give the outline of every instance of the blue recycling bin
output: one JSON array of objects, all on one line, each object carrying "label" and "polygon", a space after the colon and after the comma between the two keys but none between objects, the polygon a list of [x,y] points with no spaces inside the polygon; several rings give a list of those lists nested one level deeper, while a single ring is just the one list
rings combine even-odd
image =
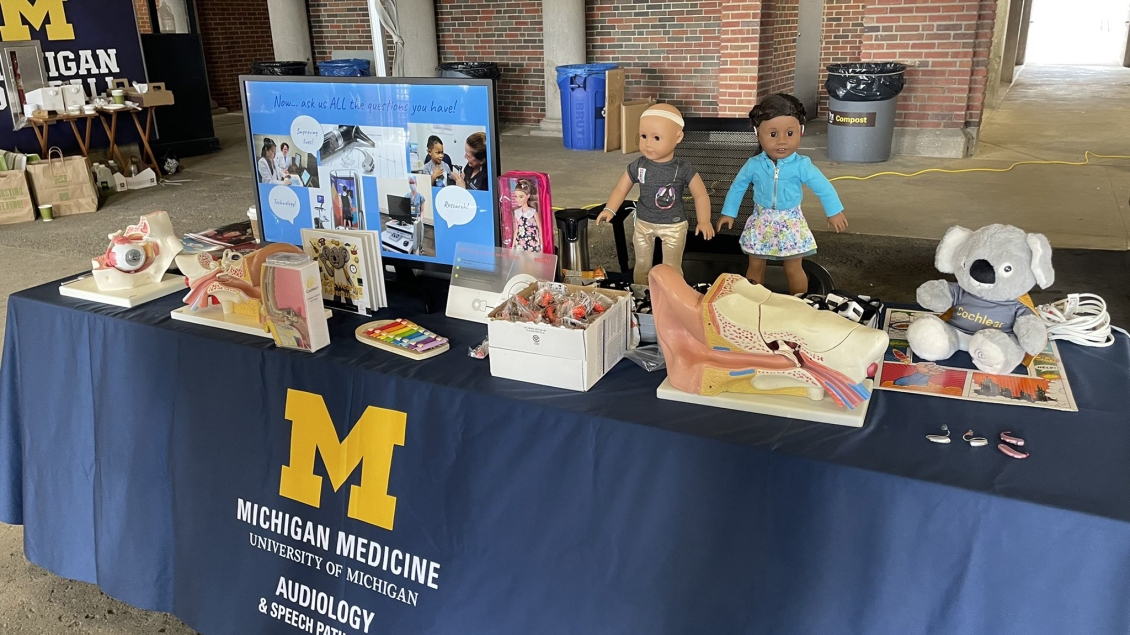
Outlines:
[{"label": "blue recycling bin", "polygon": [[318,74],[323,76],[342,77],[363,77],[370,76],[370,61],[363,59],[349,58],[351,59],[339,59],[317,62]]},{"label": "blue recycling bin", "polygon": [[606,72],[616,68],[617,64],[575,64],[556,67],[558,85],[561,97],[561,103],[564,146],[569,149],[582,150],[591,150],[602,149],[604,145],[605,127],[604,110],[606,103]]}]

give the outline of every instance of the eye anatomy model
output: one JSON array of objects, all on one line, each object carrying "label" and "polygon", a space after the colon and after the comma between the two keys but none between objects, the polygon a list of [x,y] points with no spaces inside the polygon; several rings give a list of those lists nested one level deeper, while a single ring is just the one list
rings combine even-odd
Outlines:
[{"label": "eye anatomy model", "polygon": [[183,249],[181,241],[176,237],[167,213],[159,211],[141,217],[138,223],[108,236],[111,242],[104,254],[92,260],[92,274],[99,290],[104,291],[133,289],[162,281],[175,256]]},{"label": "eye anatomy model", "polygon": [[798,298],[774,293],[735,274],[722,274],[704,296],[687,285],[678,271],[667,265],[659,265],[650,270],[650,291],[657,335],[664,352],[671,385],[681,391],[705,396],[732,393],[792,395],[818,401],[826,397],[840,407],[853,410],[871,396],[864,382],[873,373],[888,346],[888,336],[884,332],[855,323],[829,311],[819,311]]}]

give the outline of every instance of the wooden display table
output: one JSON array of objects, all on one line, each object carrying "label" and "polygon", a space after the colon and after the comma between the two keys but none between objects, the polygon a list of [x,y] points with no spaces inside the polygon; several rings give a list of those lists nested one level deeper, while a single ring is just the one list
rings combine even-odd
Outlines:
[{"label": "wooden display table", "polygon": [[[143,163],[154,170],[159,181],[162,177],[160,168],[149,141],[153,125],[153,110],[160,105],[146,107],[100,108],[94,113],[61,114],[43,118],[28,118],[40,143],[42,157],[46,157],[50,147],[49,138],[49,126],[56,123],[65,122],[70,124],[83,156],[88,158],[90,148],[91,120],[97,118],[101,122],[109,141],[107,154],[118,162],[120,168],[125,170],[126,164],[120,152],[116,137],[118,129],[118,115],[128,112],[131,116],[140,136],[141,156]],[[77,121],[85,121],[85,132],[80,134]],[[144,127],[138,115],[145,112]]]}]

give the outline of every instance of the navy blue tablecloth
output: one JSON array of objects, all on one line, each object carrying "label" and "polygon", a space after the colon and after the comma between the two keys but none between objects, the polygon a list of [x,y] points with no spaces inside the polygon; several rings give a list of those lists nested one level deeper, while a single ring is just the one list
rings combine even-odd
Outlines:
[{"label": "navy blue tablecloth", "polygon": [[[275,349],[271,341],[170,321],[175,296],[127,311],[60,297],[52,283],[10,297],[0,385],[0,521],[25,524],[25,553],[31,561],[61,576],[96,583],[109,594],[141,608],[172,612],[205,635],[311,632],[509,634],[539,633],[1038,634],[1130,632],[1130,362],[1126,338],[1107,350],[1061,346],[1080,413],[1068,413],[877,392],[865,428],[858,430],[658,401],[654,393],[664,373],[648,374],[625,360],[584,395],[490,377],[488,363],[466,357],[466,348],[485,337],[484,326],[405,311],[396,313],[452,338],[451,352],[416,363],[363,345],[352,338],[360,317],[334,316],[331,347],[312,355]],[[287,404],[299,393],[319,397],[341,441],[372,408],[405,416],[403,444],[394,446],[385,491],[396,500],[393,530],[357,518],[349,502],[381,476],[381,462],[369,454],[337,489],[324,477],[317,506],[282,495],[281,468],[292,464],[296,425]],[[991,437],[1008,428],[1027,439],[1032,458],[1012,461],[992,448],[929,444],[923,437],[945,424]],[[322,477],[352,465],[326,467],[324,452],[311,473]]]}]

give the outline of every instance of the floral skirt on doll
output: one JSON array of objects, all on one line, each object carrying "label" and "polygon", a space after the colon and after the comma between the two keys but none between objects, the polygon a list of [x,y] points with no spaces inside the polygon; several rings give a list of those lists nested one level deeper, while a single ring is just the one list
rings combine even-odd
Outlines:
[{"label": "floral skirt on doll", "polygon": [[751,256],[773,260],[780,260],[814,255],[816,251],[816,243],[799,206],[783,210],[765,208],[755,204],[755,211],[749,218],[740,237],[740,244],[743,252]]},{"label": "floral skirt on doll", "polygon": [[540,232],[535,220],[518,215],[518,225],[514,245],[516,249],[529,252],[541,252],[541,247]]}]

